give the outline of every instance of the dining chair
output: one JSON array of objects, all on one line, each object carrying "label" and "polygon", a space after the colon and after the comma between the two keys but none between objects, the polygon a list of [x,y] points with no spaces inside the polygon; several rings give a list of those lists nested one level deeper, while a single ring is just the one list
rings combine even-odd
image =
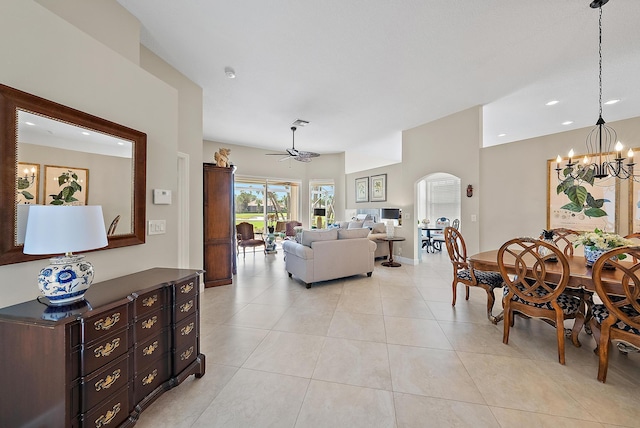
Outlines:
[{"label": "dining chair", "polygon": [[451,226],[456,229],[459,230],[460,226],[460,220],[458,219],[454,219]]},{"label": "dining chair", "polygon": [[436,227],[441,227],[443,230],[443,232],[438,232],[431,234],[433,248],[437,249],[439,252],[442,248],[442,244],[445,240],[444,233],[444,229],[450,226],[450,220],[445,217],[441,217],[436,220]]},{"label": "dining chair", "polygon": [[[640,263],[625,263],[618,260],[617,256],[624,254],[635,260],[640,259],[640,247],[619,247],[603,254],[594,264],[592,271],[593,280],[596,291],[603,303],[594,305],[591,323],[593,333],[597,346],[596,350],[599,356],[598,380],[604,383],[607,375],[609,354],[609,349],[612,341],[618,341],[618,348],[626,354],[626,346],[640,350]],[[620,290],[610,290],[602,280],[602,269],[611,269],[611,265],[622,273],[621,286]]]},{"label": "dining chair", "polygon": [[[515,238],[504,243],[498,251],[497,260],[501,275],[506,285],[503,292],[504,322],[503,344],[508,344],[510,329],[514,324],[514,314],[518,313],[533,318],[539,318],[556,328],[559,363],[565,365],[564,319],[575,319],[571,336],[572,342],[576,347],[581,346],[577,336],[584,323],[581,302],[579,298],[564,293],[570,277],[569,266],[566,256],[557,246],[541,240],[530,238]],[[561,267],[561,273],[551,276],[546,267],[546,262]],[[506,266],[513,266],[512,275]],[[543,252],[538,249],[544,246],[548,251]]]},{"label": "dining chair", "polygon": [[254,232],[254,226],[250,223],[246,222],[242,222],[236,225],[237,239],[237,250],[241,247],[243,248],[243,259],[246,255],[246,247],[252,247],[255,254],[255,247],[262,246],[264,247],[264,252],[266,255],[266,245],[264,239],[256,239]]},{"label": "dining chair", "polygon": [[444,240],[446,245],[450,260],[453,266],[452,298],[452,306],[455,306],[457,295],[457,284],[461,283],[465,285],[465,299],[469,300],[469,291],[470,287],[479,287],[485,290],[487,294],[487,314],[488,318],[494,325],[503,318],[493,316],[492,311],[495,301],[494,289],[503,287],[504,283],[502,277],[499,272],[482,271],[474,269],[470,266],[467,260],[466,244],[462,235],[458,230],[452,227],[446,227],[444,231]]}]

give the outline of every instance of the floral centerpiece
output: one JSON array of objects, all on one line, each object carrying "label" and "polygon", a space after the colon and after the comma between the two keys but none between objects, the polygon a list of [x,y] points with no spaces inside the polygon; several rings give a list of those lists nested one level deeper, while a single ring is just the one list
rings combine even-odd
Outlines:
[{"label": "floral centerpiece", "polygon": [[[587,266],[591,267],[596,260],[604,253],[610,250],[618,247],[634,245],[632,240],[624,238],[617,234],[604,232],[597,228],[592,232],[586,232],[580,235],[575,242],[575,247],[583,244],[585,251],[585,258],[587,262]],[[622,259],[626,258],[626,254],[621,254],[616,257]]]}]

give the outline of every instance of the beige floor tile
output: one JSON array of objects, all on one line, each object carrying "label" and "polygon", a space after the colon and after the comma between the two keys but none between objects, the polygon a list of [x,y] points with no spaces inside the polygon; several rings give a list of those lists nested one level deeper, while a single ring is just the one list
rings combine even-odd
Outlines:
[{"label": "beige floor tile", "polygon": [[595,420],[593,416],[571,396],[565,388],[537,366],[533,360],[483,354],[458,352],[460,359],[480,390],[488,405],[492,406],[509,408],[577,419]]},{"label": "beige floor tile", "polygon": [[[427,305],[432,312],[436,320],[454,322],[461,322],[485,324],[491,324],[487,317],[486,310],[486,304],[481,304],[471,303],[465,300],[456,302],[456,306],[451,306],[451,301],[441,302],[428,301]],[[497,308],[494,308],[494,315],[500,314],[501,307]]]},{"label": "beige floor tile", "polygon": [[605,428],[600,423],[596,422],[561,417],[510,409],[496,407],[492,407],[491,410],[502,427],[537,428],[553,427],[556,428]]},{"label": "beige floor tile", "polygon": [[375,297],[380,298],[380,287],[377,280],[368,278],[368,281],[360,281],[354,280],[346,281],[344,286],[342,290],[343,295],[367,297]]},{"label": "beige floor tile", "polygon": [[485,324],[461,323],[453,323],[441,321],[439,324],[451,344],[456,351],[470,352],[526,358],[526,354],[520,351],[515,344],[505,345],[502,342],[503,333],[502,332],[501,323],[497,326],[489,323]]},{"label": "beige floor tile", "polygon": [[306,334],[326,336],[330,324],[333,317],[334,311],[318,309],[308,306],[291,306],[284,314],[273,328],[273,330],[283,331]]},{"label": "beige floor tile", "polygon": [[368,341],[385,342],[386,338],[383,316],[379,315],[363,314],[347,312],[342,312],[336,311],[332,319],[327,336],[334,337]]},{"label": "beige floor tile", "polygon": [[219,394],[207,409],[202,413],[193,426],[207,428],[222,427],[226,428],[233,427],[241,428],[248,427],[293,427],[300,409],[304,395],[309,383],[308,379],[258,371],[240,369]]},{"label": "beige floor tile", "polygon": [[369,314],[382,315],[382,304],[379,296],[363,296],[343,293],[336,307],[336,311],[340,311]]},{"label": "beige floor tile", "polygon": [[301,290],[297,290],[285,289],[272,287],[265,290],[259,295],[250,302],[256,304],[287,306],[290,306],[302,292]]},{"label": "beige floor tile", "polygon": [[214,325],[223,323],[232,317],[247,305],[247,303],[236,303],[225,301],[211,304],[206,307],[201,306],[201,324],[213,327]]},{"label": "beige floor tile", "polygon": [[256,328],[265,329],[269,329],[274,326],[285,312],[286,312],[287,308],[282,306],[270,305],[249,304],[226,321],[225,324]]},{"label": "beige floor tile", "polygon": [[435,319],[431,311],[425,302],[421,299],[412,299],[408,300],[395,297],[382,297],[383,314],[386,316],[413,318],[424,319]]},{"label": "beige floor tile", "polygon": [[346,339],[326,338],[325,342],[312,377],[314,379],[379,389],[391,390],[391,380],[387,347],[384,343],[360,341]]},{"label": "beige floor tile", "polygon": [[212,330],[201,335],[201,351],[206,355],[207,363],[223,364],[233,366],[240,367],[268,334],[269,330],[258,329],[224,325],[216,325]]},{"label": "beige floor tile", "polygon": [[466,402],[480,404],[486,404],[479,390],[454,351],[394,345],[388,345],[393,391],[447,399],[453,399]]},{"label": "beige floor tile", "polygon": [[451,289],[444,287],[434,287],[430,285],[418,285],[417,288],[423,297],[427,302],[447,302],[451,303],[452,298]]},{"label": "beige floor tile", "polygon": [[[457,401],[400,393],[394,393],[395,404],[398,424],[398,428],[439,428],[443,427],[452,428],[501,428],[488,406]],[[516,425],[502,425],[507,426],[518,426]]]},{"label": "beige floor tile", "polygon": [[341,297],[341,293],[332,293],[313,290],[310,289],[308,294],[304,292],[298,296],[298,298],[294,301],[292,306],[301,307],[308,307],[315,310],[334,311]]},{"label": "beige floor tile", "polygon": [[212,364],[207,363],[206,372],[202,378],[197,379],[193,376],[189,377],[176,388],[171,389],[158,398],[153,404],[142,413],[135,427],[148,428],[187,428],[192,426],[195,421],[211,403],[236,372],[237,368]]},{"label": "beige floor tile", "polygon": [[409,285],[396,285],[382,284],[380,287],[381,296],[384,298],[396,298],[412,300],[416,300],[423,301],[422,295],[415,286]]},{"label": "beige floor tile", "polygon": [[243,368],[259,370],[310,378],[312,374],[325,339],[324,337],[293,333],[272,331],[267,336],[255,350],[244,364]]},{"label": "beige floor tile", "polygon": [[385,316],[384,319],[387,339],[387,343],[392,344],[435,348],[452,350],[453,348],[437,321],[432,320],[396,317],[391,317]]},{"label": "beige floor tile", "polygon": [[313,380],[310,384],[295,427],[303,428],[326,427],[364,428],[383,427],[395,428],[395,414],[392,393],[387,391]]}]

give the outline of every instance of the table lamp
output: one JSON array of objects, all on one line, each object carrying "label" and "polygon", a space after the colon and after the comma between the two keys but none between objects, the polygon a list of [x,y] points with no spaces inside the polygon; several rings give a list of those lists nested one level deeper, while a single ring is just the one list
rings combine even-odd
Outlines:
[{"label": "table lamp", "polygon": [[33,205],[29,207],[23,253],[34,255],[64,253],[64,255],[50,258],[50,265],[42,269],[38,277],[38,285],[42,294],[47,297],[52,305],[65,305],[84,298],[84,294],[91,284],[94,276],[94,269],[90,262],[84,260],[84,255],[73,254],[74,251],[85,251],[104,247],[108,245],[106,231],[101,206],[69,206]]},{"label": "table lamp", "polygon": [[322,218],[327,215],[326,214],[326,209],[324,208],[314,208],[314,216],[316,216],[316,228],[321,230],[323,226],[323,222]]}]

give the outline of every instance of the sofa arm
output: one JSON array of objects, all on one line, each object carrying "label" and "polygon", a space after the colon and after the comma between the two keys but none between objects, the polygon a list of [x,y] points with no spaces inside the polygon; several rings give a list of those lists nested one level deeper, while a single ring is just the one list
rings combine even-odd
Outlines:
[{"label": "sofa arm", "polygon": [[302,245],[294,241],[284,241],[282,245],[284,253],[292,254],[300,258],[307,260],[314,258],[314,254],[313,250],[309,247]]}]

